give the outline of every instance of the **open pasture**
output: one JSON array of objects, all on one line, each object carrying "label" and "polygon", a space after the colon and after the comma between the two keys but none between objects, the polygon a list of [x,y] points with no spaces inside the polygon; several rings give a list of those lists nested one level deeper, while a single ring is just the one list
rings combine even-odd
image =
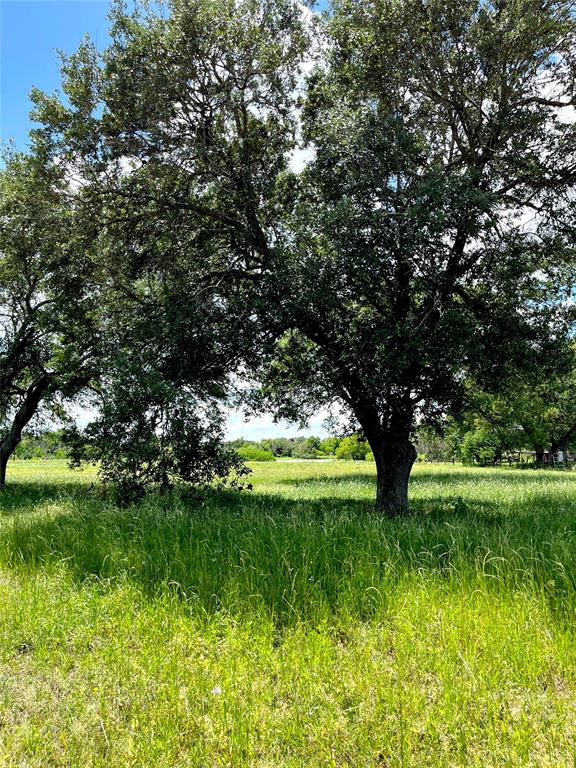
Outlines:
[{"label": "open pasture", "polygon": [[0,766],[10,768],[158,766],[164,768],[235,766],[274,767],[575,766],[576,757],[576,473],[417,465],[410,489],[413,517],[386,521],[373,514],[374,469],[364,462],[279,462],[254,466],[254,492],[155,497],[123,510],[101,494],[90,472],[72,473],[60,462],[13,462],[8,486],[0,498]]}]

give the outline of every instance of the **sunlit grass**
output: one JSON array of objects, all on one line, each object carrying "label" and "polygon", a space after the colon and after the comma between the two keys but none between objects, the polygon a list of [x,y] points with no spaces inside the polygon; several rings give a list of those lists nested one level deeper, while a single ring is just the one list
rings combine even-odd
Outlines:
[{"label": "sunlit grass", "polygon": [[576,755],[576,472],[467,469],[450,465],[417,465],[410,488],[414,514],[409,520],[383,521],[373,514],[374,467],[362,462],[281,462],[255,465],[253,493],[154,498],[122,510],[100,492],[93,472],[70,473],[62,462],[14,462],[9,469],[13,484],[0,498],[0,766],[574,766]]}]

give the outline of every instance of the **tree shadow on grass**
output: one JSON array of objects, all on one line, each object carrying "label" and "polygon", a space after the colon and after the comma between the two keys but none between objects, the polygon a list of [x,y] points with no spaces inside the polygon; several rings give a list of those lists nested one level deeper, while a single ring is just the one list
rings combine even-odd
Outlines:
[{"label": "tree shadow on grass", "polygon": [[[121,509],[81,484],[28,483],[4,497],[4,513],[13,516],[0,531],[0,565],[26,571],[63,571],[80,585],[88,580],[109,589],[118,583],[131,582],[152,600],[167,593],[177,595],[193,614],[207,616],[223,610],[239,617],[264,612],[280,627],[302,620],[315,625],[340,612],[364,620],[384,616],[393,595],[407,584],[420,584],[472,594],[477,589],[509,596],[526,590],[546,595],[552,614],[564,625],[572,623],[576,614],[576,518],[573,512],[552,508],[547,493],[532,497],[529,510],[520,517],[501,504],[470,497],[469,502],[455,503],[433,493],[416,500],[414,514],[405,519],[385,520],[373,513],[371,500],[336,497],[295,499],[268,493],[207,492],[188,499],[177,493],[151,497],[139,504]],[[61,510],[45,515],[40,512],[46,504],[61,504]],[[23,511],[38,511],[35,515],[19,515]]]},{"label": "tree shadow on grass", "polygon": [[[458,467],[454,470],[446,469],[423,469],[419,467],[417,472],[413,473],[410,479],[410,487],[415,487],[432,482],[450,485],[455,484],[465,484],[490,483],[497,480],[515,485],[520,484],[524,486],[533,487],[541,486],[543,480],[548,484],[562,484],[568,481],[574,481],[576,490],[576,473],[569,470],[535,470],[529,469],[523,470],[504,468],[480,468],[463,470]],[[365,485],[375,483],[375,472],[367,470],[339,475],[320,474],[309,477],[280,479],[276,482],[282,485],[299,486],[334,485],[334,486],[354,484]],[[490,470],[491,474],[486,474],[486,470]]]},{"label": "tree shadow on grass", "polygon": [[31,481],[9,483],[0,493],[0,517],[29,512],[36,512],[48,505],[60,505],[68,503],[74,503],[85,500],[90,501],[97,499],[101,501],[102,497],[101,493],[92,491],[91,485],[84,482],[48,482],[31,480]]}]

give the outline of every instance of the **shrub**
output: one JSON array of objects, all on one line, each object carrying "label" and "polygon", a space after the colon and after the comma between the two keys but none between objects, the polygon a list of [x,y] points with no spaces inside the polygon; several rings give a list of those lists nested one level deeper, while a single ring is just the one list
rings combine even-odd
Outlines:
[{"label": "shrub", "polygon": [[341,439],[337,437],[328,437],[321,441],[319,450],[325,455],[335,455]]},{"label": "shrub", "polygon": [[485,427],[478,427],[473,431],[467,432],[464,436],[461,447],[461,457],[463,462],[467,464],[471,464],[477,461],[482,464],[488,464],[492,463],[501,455],[502,447],[495,432]]},{"label": "shrub", "polygon": [[67,458],[68,454],[63,437],[64,433],[61,429],[54,431],[45,431],[41,433],[34,433],[24,436],[14,452],[14,458],[21,459],[38,459]]},{"label": "shrub", "polygon": [[262,462],[275,461],[276,459],[274,455],[271,451],[266,450],[253,446],[248,445],[242,447],[237,450],[238,455],[245,461],[255,461]]},{"label": "shrub", "polygon": [[263,439],[260,443],[260,447],[264,450],[272,452],[276,457],[281,456],[291,456],[292,440],[288,438],[279,437],[281,438],[273,438]]},{"label": "shrub", "polygon": [[224,415],[216,399],[200,399],[190,387],[174,384],[164,379],[163,374],[145,366],[141,370],[129,359],[124,370],[119,366],[103,390],[103,396],[97,417],[82,430],[72,426],[66,433],[66,443],[69,447],[71,467],[88,463],[98,463],[100,478],[115,490],[118,501],[123,504],[133,503],[149,490],[165,490],[177,483],[196,488],[210,488],[215,485],[241,489],[249,486],[241,481],[249,472],[236,452],[222,443]]},{"label": "shrub", "polygon": [[336,458],[342,460],[370,460],[374,458],[367,442],[363,440],[357,435],[352,435],[342,439],[339,444],[336,450]]},{"label": "shrub", "polygon": [[293,458],[308,459],[314,459],[322,455],[321,451],[319,450],[320,442],[320,438],[312,436],[310,437],[304,437],[294,438],[293,441],[291,454]]}]

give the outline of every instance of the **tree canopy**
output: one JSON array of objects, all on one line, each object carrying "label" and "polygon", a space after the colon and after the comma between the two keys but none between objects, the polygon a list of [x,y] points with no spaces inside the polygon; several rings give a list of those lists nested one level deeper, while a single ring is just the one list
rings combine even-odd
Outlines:
[{"label": "tree canopy", "polygon": [[62,174],[54,163],[49,169],[32,157],[12,154],[0,176],[0,487],[5,483],[6,463],[20,441],[24,429],[38,414],[61,417],[63,402],[75,397],[89,385],[97,372],[100,338],[96,316],[97,296],[95,291],[90,249],[76,229],[74,212]]},{"label": "tree canopy", "polygon": [[[172,310],[176,349],[185,350],[197,327],[211,328],[229,344],[224,380],[234,373],[257,381],[259,401],[282,415],[301,418],[320,405],[338,404],[362,430],[375,457],[378,479],[377,509],[391,515],[408,511],[407,484],[415,453],[411,438],[416,422],[454,407],[462,399],[462,381],[470,374],[485,388],[496,388],[519,368],[533,366],[564,343],[569,326],[574,223],[573,189],[576,176],[575,126],[572,120],[576,20],[571,2],[524,0],[383,0],[377,3],[338,0],[315,22],[306,19],[300,6],[286,0],[174,0],[163,7],[140,5],[131,13],[118,3],[112,7],[111,45],[100,55],[88,40],[63,65],[64,100],[36,93],[34,151],[79,181],[78,212],[97,227],[97,249],[113,281],[128,297],[150,280]],[[185,365],[171,383],[186,387],[196,374]],[[308,161],[299,169],[293,160],[295,150],[306,150]],[[208,321],[199,307],[212,307]]]}]

